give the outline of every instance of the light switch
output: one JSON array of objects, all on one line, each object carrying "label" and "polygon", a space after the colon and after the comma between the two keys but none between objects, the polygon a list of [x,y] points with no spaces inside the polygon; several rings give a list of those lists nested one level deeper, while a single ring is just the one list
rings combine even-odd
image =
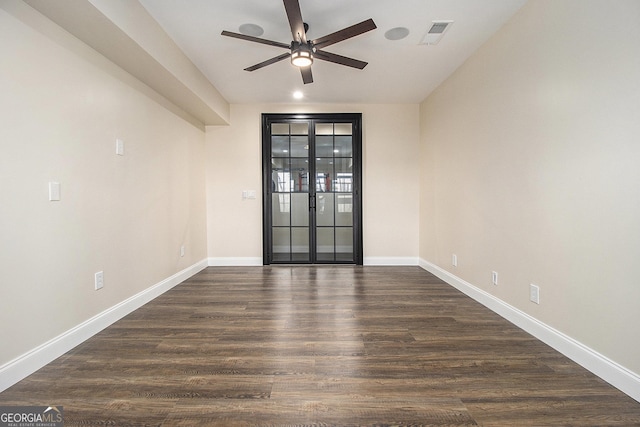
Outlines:
[{"label": "light switch", "polygon": [[256,199],[256,190],[243,190],[242,192],[242,196],[243,200],[252,199]]},{"label": "light switch", "polygon": [[102,271],[95,273],[95,281],[94,286],[95,290],[98,290],[103,288],[104,284],[104,275],[103,271]]},{"label": "light switch", "polygon": [[116,154],[119,155],[123,156],[124,154],[124,140],[117,138],[116,141]]},{"label": "light switch", "polygon": [[59,201],[61,197],[61,190],[60,183],[58,182],[49,182],[49,201]]}]

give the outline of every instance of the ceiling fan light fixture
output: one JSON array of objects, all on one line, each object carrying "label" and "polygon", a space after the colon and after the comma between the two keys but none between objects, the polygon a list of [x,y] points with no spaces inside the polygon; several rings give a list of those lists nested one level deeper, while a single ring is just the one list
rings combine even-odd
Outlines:
[{"label": "ceiling fan light fixture", "polygon": [[313,56],[312,47],[308,44],[293,43],[291,55],[291,61],[292,65],[303,68],[312,65],[313,61]]}]

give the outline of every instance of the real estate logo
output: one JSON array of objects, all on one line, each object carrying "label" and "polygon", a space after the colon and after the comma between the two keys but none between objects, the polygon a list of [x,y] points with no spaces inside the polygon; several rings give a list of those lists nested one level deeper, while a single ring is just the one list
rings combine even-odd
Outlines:
[{"label": "real estate logo", "polygon": [[0,406],[0,427],[64,427],[63,406]]}]

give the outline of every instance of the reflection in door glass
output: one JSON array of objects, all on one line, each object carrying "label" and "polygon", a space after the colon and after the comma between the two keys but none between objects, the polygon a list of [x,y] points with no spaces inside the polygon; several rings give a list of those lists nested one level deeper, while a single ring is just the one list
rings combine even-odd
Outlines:
[{"label": "reflection in door glass", "polygon": [[290,194],[276,193],[272,193],[272,222],[273,226],[289,226],[291,221],[290,218]]},{"label": "reflection in door glass", "polygon": [[308,227],[292,227],[291,230],[292,236],[291,261],[301,261],[310,262],[309,231]]},{"label": "reflection in door glass", "polygon": [[335,139],[335,143],[334,152],[336,157],[352,157],[353,152],[352,141],[351,136],[341,137],[336,135]]},{"label": "reflection in door glass", "polygon": [[274,227],[272,230],[272,256],[273,260],[277,262],[282,261],[286,261],[290,260],[291,247],[290,236],[290,228],[286,227]]},{"label": "reflection in door glass", "polygon": [[320,261],[335,261],[335,256],[334,227],[318,227],[316,230],[316,245],[317,259]]},{"label": "reflection in door glass", "polygon": [[309,140],[307,136],[291,136],[291,144],[290,157],[296,157],[303,158],[307,159],[309,155]]},{"label": "reflection in door glass", "polygon": [[315,145],[315,153],[317,157],[333,157],[334,153],[334,141],[333,136],[316,136]]},{"label": "reflection in door glass", "polygon": [[335,236],[336,242],[336,261],[353,260],[353,229],[350,227],[337,227]]},{"label": "reflection in door glass", "polygon": [[307,227],[309,224],[309,198],[308,194],[302,193],[295,193],[290,195],[292,199],[291,210],[291,224],[294,226],[302,226]]},{"label": "reflection in door glass", "polygon": [[309,192],[309,185],[308,160],[299,158],[291,159],[291,182],[290,187],[293,192]]},{"label": "reflection in door glass", "polygon": [[316,192],[328,192],[332,191],[333,185],[333,181],[332,180],[335,175],[334,172],[334,162],[332,158],[316,158]]},{"label": "reflection in door glass", "polygon": [[330,193],[325,193],[316,195],[316,226],[333,226],[335,222],[334,220],[335,216],[334,194]]}]

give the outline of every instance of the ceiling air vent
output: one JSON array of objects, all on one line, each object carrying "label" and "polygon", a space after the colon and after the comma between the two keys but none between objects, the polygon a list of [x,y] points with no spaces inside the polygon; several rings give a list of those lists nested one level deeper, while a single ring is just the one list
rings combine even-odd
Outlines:
[{"label": "ceiling air vent", "polygon": [[438,43],[453,22],[454,21],[432,21],[432,25],[421,41],[420,44],[434,45]]}]

